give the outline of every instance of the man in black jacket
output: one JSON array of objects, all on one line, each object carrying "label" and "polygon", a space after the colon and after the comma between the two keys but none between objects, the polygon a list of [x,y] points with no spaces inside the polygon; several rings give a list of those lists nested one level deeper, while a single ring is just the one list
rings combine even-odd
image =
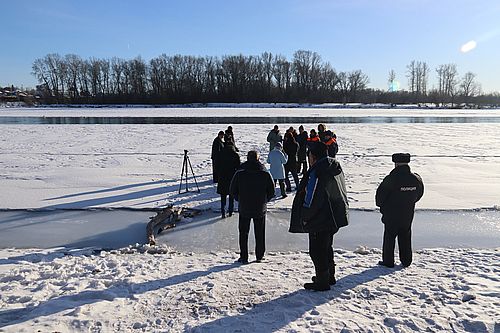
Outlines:
[{"label": "man in black jacket", "polygon": [[242,263],[248,263],[248,237],[251,219],[253,218],[255,239],[256,246],[255,251],[257,262],[262,261],[265,251],[265,220],[267,209],[267,202],[275,195],[275,188],[273,180],[270,174],[259,160],[257,151],[248,151],[247,160],[235,174],[230,185],[230,192],[239,203],[239,235],[240,257],[238,261]]},{"label": "man in black jacket", "polygon": [[299,186],[299,190],[293,201],[291,219],[290,232],[309,233],[309,253],[315,267],[316,276],[312,278],[314,283],[304,283],[306,289],[321,291],[330,289],[330,285],[335,284],[335,266],[332,247],[334,234],[342,227],[348,225],[348,202],[344,174],[338,161],[327,156],[327,146],[321,142],[310,143],[308,154],[310,168],[304,176]]},{"label": "man in black jacket", "polygon": [[388,176],[386,176],[378,188],[376,194],[376,205],[379,207],[382,214],[382,222],[384,223],[383,260],[378,264],[389,267],[394,267],[394,259],[395,239],[398,238],[399,256],[402,264],[405,268],[410,265],[412,261],[411,230],[412,221],[414,216],[415,204],[423,196],[424,190],[424,186],[421,178],[417,173],[412,173],[408,164],[410,161],[410,154],[404,153],[392,154],[392,161],[395,163],[395,167]]},{"label": "man in black jacket", "polygon": [[307,161],[306,150],[308,135],[307,131],[305,131],[303,126],[301,124],[299,127],[299,133],[296,139],[296,140],[299,145],[299,149],[297,154],[298,160],[298,166],[297,173],[303,172],[301,174],[305,174],[307,170]]},{"label": "man in black jacket", "polygon": [[224,132],[220,131],[217,136],[213,141],[211,153],[212,164],[213,174],[213,183],[217,183],[218,181],[218,165],[219,155],[222,150],[223,150],[224,146],[224,142],[223,140],[224,136]]},{"label": "man in black jacket", "polygon": [[220,194],[221,202],[221,217],[224,218],[226,217],[225,212],[226,198],[229,194],[228,216],[232,216],[234,208],[234,200],[233,196],[229,193],[230,187],[230,183],[236,171],[240,165],[240,158],[233,145],[232,141],[226,141],[224,148],[219,154],[218,165],[218,176],[217,193]]}]

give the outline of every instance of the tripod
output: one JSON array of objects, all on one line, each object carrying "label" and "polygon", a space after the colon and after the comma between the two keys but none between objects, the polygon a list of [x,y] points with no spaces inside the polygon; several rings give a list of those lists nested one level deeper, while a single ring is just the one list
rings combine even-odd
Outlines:
[{"label": "tripod", "polygon": [[181,192],[183,180],[184,178],[185,182],[185,191],[189,193],[188,180],[188,164],[191,171],[191,173],[196,185],[197,190],[198,194],[200,191],[190,160],[188,154],[188,150],[184,150],[184,155],[183,164],[181,172],[181,176],[179,188],[179,195]]}]

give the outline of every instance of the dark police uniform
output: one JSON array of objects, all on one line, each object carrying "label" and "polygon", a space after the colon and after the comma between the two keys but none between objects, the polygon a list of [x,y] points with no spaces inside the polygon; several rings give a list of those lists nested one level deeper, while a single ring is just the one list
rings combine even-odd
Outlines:
[{"label": "dark police uniform", "polygon": [[407,165],[410,161],[410,155],[399,153],[391,155],[394,163],[405,163],[405,164],[396,166],[387,177],[386,176],[378,188],[376,194],[376,204],[380,209],[384,226],[383,259],[380,264],[390,267],[394,267],[394,257],[395,239],[398,238],[399,255],[402,265],[406,267],[410,265],[412,261],[411,230],[412,221],[414,216],[415,203],[418,202],[423,195],[424,187],[421,177],[416,173],[412,173],[409,166]]}]

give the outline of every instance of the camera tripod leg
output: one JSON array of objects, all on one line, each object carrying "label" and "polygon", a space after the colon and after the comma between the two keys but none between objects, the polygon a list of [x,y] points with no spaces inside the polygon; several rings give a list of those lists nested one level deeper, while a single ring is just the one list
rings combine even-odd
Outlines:
[{"label": "camera tripod leg", "polygon": [[[183,162],[183,166],[182,166],[180,182],[179,189],[179,195],[181,192],[183,179],[186,167],[186,158],[184,158]],[[187,184],[187,176],[186,178],[186,186]]]},{"label": "camera tripod leg", "polygon": [[[195,175],[190,161],[189,157],[187,157],[189,165],[190,168],[193,176],[193,178],[195,182],[197,188],[197,192],[201,192],[200,191]],[[187,174],[187,171],[186,172]]]}]

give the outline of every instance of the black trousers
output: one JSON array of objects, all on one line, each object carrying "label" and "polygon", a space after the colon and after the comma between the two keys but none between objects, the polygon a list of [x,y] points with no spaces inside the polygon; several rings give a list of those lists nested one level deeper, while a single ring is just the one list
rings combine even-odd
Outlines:
[{"label": "black trousers", "polygon": [[283,179],[277,179],[279,180],[274,179],[274,184],[276,187],[276,182],[278,181],[280,188],[280,192],[282,196],[285,196],[286,195],[285,186],[285,180]]},{"label": "black trousers", "polygon": [[412,262],[412,256],[411,233],[411,226],[407,227],[399,228],[385,225],[384,229],[383,252],[383,262],[390,265],[394,265],[394,256],[395,242],[396,236],[398,240],[399,255],[402,266],[409,266]]},{"label": "black trousers", "polygon": [[215,159],[212,159],[212,165],[213,179],[213,183],[217,183],[218,181],[218,167],[216,162]]},{"label": "black trousers", "polygon": [[334,266],[333,243],[333,232],[319,232],[317,233],[309,233],[309,254],[312,260],[315,267],[315,272],[324,272],[328,270]]},{"label": "black trousers", "polygon": [[285,179],[286,189],[287,191],[291,191],[291,183],[288,176],[289,176],[289,173],[291,173],[295,183],[296,187],[297,190],[299,185],[299,180],[296,168],[290,167],[286,167],[285,165]]},{"label": "black trousers", "polygon": [[[254,225],[255,243],[255,249],[256,259],[259,260],[263,258],[265,251],[265,215],[259,218],[253,218]],[[248,237],[250,229],[250,223],[252,218],[239,215],[239,234],[240,256],[243,260],[248,260]]]},{"label": "black trousers", "polygon": [[[234,197],[231,195],[229,195],[229,201],[228,211],[229,213],[233,213],[234,209]],[[221,199],[221,213],[224,213],[225,211],[226,201],[227,203],[226,198],[228,195],[224,195],[222,194],[220,195]]]}]

